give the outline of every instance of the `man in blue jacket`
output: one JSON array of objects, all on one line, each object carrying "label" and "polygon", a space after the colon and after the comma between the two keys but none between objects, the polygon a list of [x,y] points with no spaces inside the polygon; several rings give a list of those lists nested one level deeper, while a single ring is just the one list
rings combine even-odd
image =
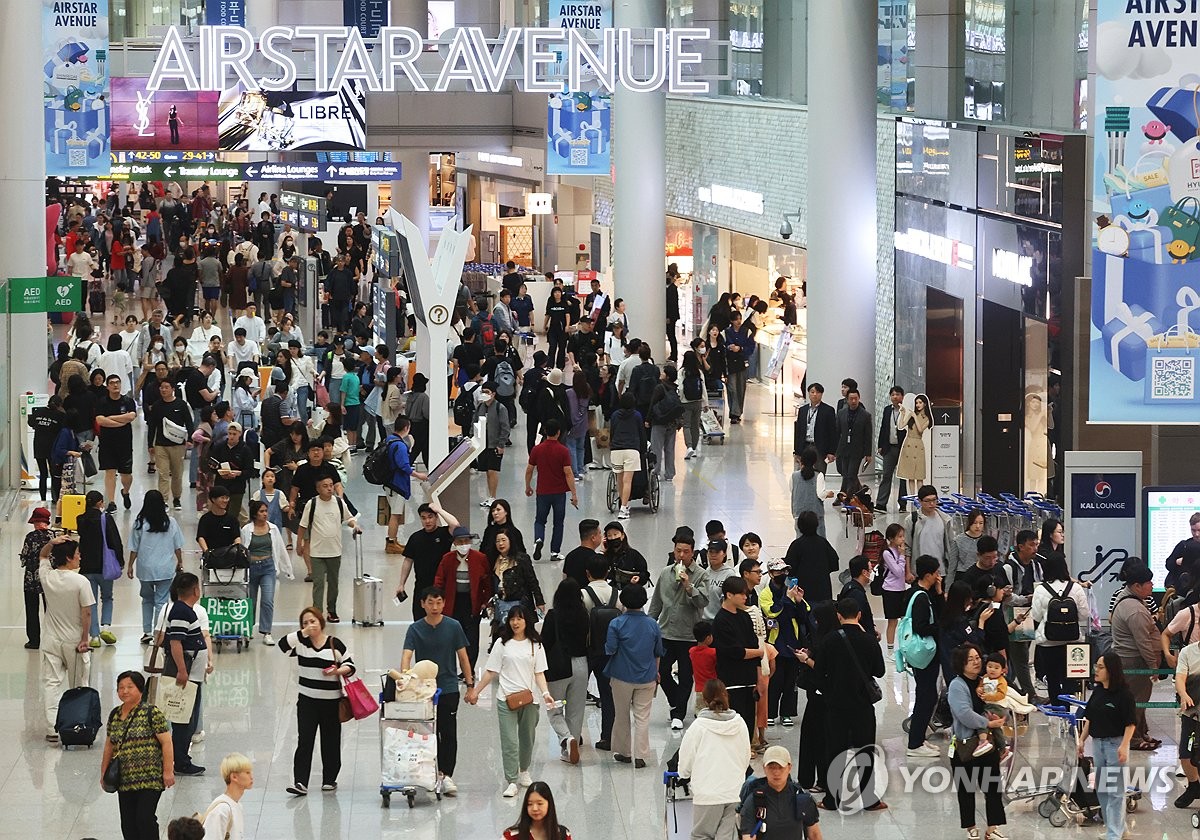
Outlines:
[{"label": "man in blue jacket", "polygon": [[393,470],[392,475],[385,485],[388,492],[389,511],[388,530],[385,547],[385,552],[389,554],[403,554],[404,547],[397,539],[399,526],[404,519],[406,505],[411,496],[411,477],[423,481],[427,479],[427,473],[414,471],[411,463],[409,446],[405,438],[409,434],[411,422],[406,415],[398,415],[395,421],[393,434],[389,436],[386,442],[387,450],[392,460]]}]

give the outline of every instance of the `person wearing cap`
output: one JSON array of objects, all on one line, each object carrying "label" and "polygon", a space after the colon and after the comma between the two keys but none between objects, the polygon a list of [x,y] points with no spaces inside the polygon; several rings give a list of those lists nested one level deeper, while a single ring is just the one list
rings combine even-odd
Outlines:
[{"label": "person wearing cap", "polygon": [[797,586],[788,587],[789,566],[778,558],[767,562],[769,582],[759,593],[759,606],[767,622],[766,641],[776,652],[769,677],[767,693],[767,725],[772,726],[779,722],[785,727],[793,726],[797,711],[796,676],[799,666],[795,654],[801,646],[801,640],[809,636],[810,624],[809,606],[804,599],[804,592]]},{"label": "person wearing cap", "polygon": [[525,474],[525,496],[534,496],[533,474],[537,473],[536,506],[534,526],[535,548],[533,556],[534,563],[540,560],[545,537],[546,521],[552,510],[554,515],[551,543],[552,561],[562,560],[561,552],[567,499],[569,493],[571,505],[578,509],[578,499],[569,450],[560,442],[561,428],[554,420],[543,422],[544,440],[535,447],[530,454]]},{"label": "person wearing cap", "polygon": [[678,753],[678,771],[680,779],[687,781],[692,797],[693,818],[691,840],[730,840],[738,826],[737,808],[740,804],[740,792],[745,780],[745,769],[751,758],[749,739],[742,721],[730,708],[726,686],[718,679],[708,679],[701,694],[703,707],[699,709],[694,722],[684,735]]},{"label": "person wearing cap", "polygon": [[[469,528],[457,524],[450,532],[452,543],[451,550],[445,552],[438,563],[432,585],[444,592],[443,612],[461,625],[466,636],[467,657],[472,673],[479,654],[479,617],[494,593],[494,584],[491,573],[491,565],[486,555],[472,547],[473,536]],[[418,599],[424,608],[425,596],[418,590]]]},{"label": "person wearing cap", "polygon": [[[662,632],[664,653],[659,664],[660,683],[670,706],[670,721],[672,730],[682,730],[693,691],[693,680],[689,651],[694,642],[693,627],[701,618],[708,601],[708,573],[694,561],[694,539],[687,534],[677,532],[674,539],[674,563],[661,572],[656,583],[648,614],[657,621]],[[678,681],[672,673],[673,666],[678,666]]]},{"label": "person wearing cap", "polygon": [[708,603],[705,608],[703,617],[708,620],[713,620],[721,608],[722,598],[722,585],[726,579],[739,576],[739,571],[732,562],[727,562],[728,545],[724,539],[710,540],[705,550],[709,564],[707,570],[707,587]]},{"label": "person wearing cap", "polygon": [[479,503],[480,507],[490,508],[494,503],[497,495],[500,472],[505,450],[511,430],[507,408],[497,400],[496,382],[488,380],[482,385],[479,397],[478,415],[485,418],[485,447],[478,459],[479,468],[486,472],[487,497]]},{"label": "person wearing cap", "polygon": [[740,815],[739,836],[742,840],[791,840],[802,837],[812,840],[823,840],[817,807],[812,797],[791,779],[792,762],[790,754],[784,746],[774,745],[767,748],[763,756],[764,778],[755,778],[744,787],[745,794],[737,811]]},{"label": "person wearing cap", "polygon": [[1113,650],[1121,659],[1128,683],[1137,705],[1135,730],[1132,745],[1134,750],[1146,750],[1149,743],[1158,746],[1161,742],[1149,738],[1144,703],[1148,702],[1152,692],[1153,678],[1150,674],[1129,673],[1133,670],[1141,671],[1158,669],[1161,656],[1158,628],[1146,604],[1153,592],[1153,573],[1145,564],[1138,564],[1124,569],[1125,587],[1111,613],[1110,626]]},{"label": "person wearing cap", "polygon": [[230,493],[229,512],[238,518],[239,525],[245,525],[249,520],[243,509],[248,479],[255,475],[255,453],[244,443],[242,426],[236,422],[230,422],[224,441],[213,445],[209,451],[209,464],[214,464],[215,482],[224,485]]},{"label": "person wearing cap", "polygon": [[41,649],[42,665],[41,670],[47,722],[46,741],[57,742],[59,735],[54,729],[65,680],[68,688],[90,685],[90,667],[89,630],[96,602],[90,582],[80,573],[79,544],[62,533],[47,540],[40,550],[38,574],[46,605]]},{"label": "person wearing cap", "polygon": [[105,493],[109,500],[108,513],[116,512],[116,476],[120,472],[125,510],[132,508],[129,493],[132,483],[133,455],[133,429],[132,424],[137,417],[137,406],[132,398],[124,394],[126,379],[111,372],[106,379],[106,397],[98,401],[96,408],[96,422],[99,429],[99,439],[100,447],[98,465],[104,472]]},{"label": "person wearing cap", "polygon": [[257,416],[259,407],[259,399],[256,393],[258,376],[248,366],[240,370],[234,380],[229,401],[235,418],[246,428],[254,428],[258,426]]},{"label": "person wearing cap", "polygon": [[609,565],[609,578],[613,585],[618,589],[628,585],[644,585],[649,578],[647,561],[641,553],[629,545],[627,535],[621,522],[614,519],[604,527],[604,556]]},{"label": "person wearing cap", "polygon": [[[408,672],[415,661],[433,661],[437,666],[437,685],[440,692],[436,705],[437,764],[441,777],[443,794],[455,797],[458,789],[452,777],[456,768],[458,747],[457,716],[460,703],[459,678],[470,690],[475,684],[474,661],[471,657],[469,633],[458,617],[447,616],[446,611],[454,612],[457,603],[458,614],[468,619],[474,616],[476,656],[478,652],[478,610],[472,611],[475,592],[489,585],[486,558],[471,549],[470,529],[461,526],[454,529],[454,550],[443,557],[443,567],[449,566],[453,577],[448,588],[439,582],[419,593],[424,615],[409,626],[403,645],[401,672]],[[480,565],[470,554],[482,558],[483,577],[476,576]]]},{"label": "person wearing cap", "polygon": [[37,507],[27,522],[34,527],[25,537],[19,555],[22,568],[27,640],[24,647],[31,650],[39,648],[41,643],[41,627],[39,607],[45,608],[45,599],[39,577],[40,551],[51,539],[52,535],[48,528],[53,517],[46,507]]},{"label": "person wearing cap", "polygon": [[[1053,703],[1062,694],[1074,693],[1071,689],[1075,682],[1067,682],[1066,641],[1046,640],[1045,625],[1050,600],[1069,596],[1076,604],[1078,627],[1077,641],[1083,639],[1090,625],[1090,615],[1086,589],[1071,578],[1064,555],[1060,552],[1054,552],[1042,559],[1042,583],[1035,587],[1031,608],[1032,615],[1037,627],[1035,639],[1040,661],[1045,670],[1048,697]],[[1130,638],[1126,650],[1140,658],[1140,646]],[[1157,668],[1158,657],[1156,652],[1153,665],[1145,667]],[[1141,743],[1135,732],[1134,747]],[[1123,613],[1133,605],[1127,602]],[[1116,643],[1116,636],[1114,631],[1114,648]],[[1148,588],[1142,583],[1141,588]]]},{"label": "person wearing cap", "polygon": [[549,374],[548,356],[544,351],[538,350],[533,354],[531,367],[523,375],[518,399],[518,403],[526,416],[527,451],[532,451],[537,441],[537,435],[540,417],[538,413],[540,393],[545,384],[545,377]]}]

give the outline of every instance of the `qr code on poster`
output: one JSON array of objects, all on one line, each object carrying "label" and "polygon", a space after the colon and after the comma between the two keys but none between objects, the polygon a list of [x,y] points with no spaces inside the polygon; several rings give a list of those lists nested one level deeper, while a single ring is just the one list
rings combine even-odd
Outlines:
[{"label": "qr code on poster", "polygon": [[570,150],[570,156],[569,165],[573,167],[584,167],[588,166],[590,162],[589,147],[586,145],[577,146],[573,144]]},{"label": "qr code on poster", "polygon": [[1196,397],[1196,359],[1189,357],[1153,358],[1150,374],[1151,378],[1151,398],[1169,400],[1190,400]]}]

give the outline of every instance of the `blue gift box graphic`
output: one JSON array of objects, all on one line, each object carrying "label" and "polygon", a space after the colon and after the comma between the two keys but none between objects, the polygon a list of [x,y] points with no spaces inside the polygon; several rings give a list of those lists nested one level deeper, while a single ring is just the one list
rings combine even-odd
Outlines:
[{"label": "blue gift box graphic", "polygon": [[1200,273],[1200,260],[1179,264],[1155,264],[1141,260],[1108,255],[1093,249],[1093,265],[1091,319],[1094,326],[1101,330],[1115,317],[1121,304],[1139,307],[1169,325],[1180,324],[1200,333],[1200,330]]},{"label": "blue gift box graphic", "polygon": [[1162,323],[1152,314],[1137,306],[1122,305],[1117,315],[1101,329],[1105,360],[1129,380],[1140,381],[1145,377],[1148,342],[1155,336],[1163,332]]}]

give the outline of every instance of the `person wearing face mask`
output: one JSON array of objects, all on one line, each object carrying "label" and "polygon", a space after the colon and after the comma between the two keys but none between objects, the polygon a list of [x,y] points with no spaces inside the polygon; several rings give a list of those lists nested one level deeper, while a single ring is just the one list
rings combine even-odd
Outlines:
[{"label": "person wearing face mask", "polygon": [[511,428],[507,409],[496,398],[496,383],[489,380],[482,385],[479,398],[478,416],[485,418],[485,447],[478,459],[478,466],[486,472],[487,497],[479,503],[481,507],[490,508],[495,503],[504,451],[509,439]]},{"label": "person wearing face mask", "polygon": [[[158,361],[165,359],[171,345],[172,330],[170,326],[164,322],[163,312],[162,308],[155,308],[151,313],[149,319],[140,329],[140,336],[136,343],[136,353],[130,351],[134,357],[143,360],[143,365],[146,370],[151,370]],[[154,353],[153,359],[148,355]]]},{"label": "person wearing face mask", "polygon": [[621,523],[615,520],[605,525],[604,536],[604,556],[609,562],[609,579],[615,587],[619,589],[627,585],[643,585],[648,578],[648,565],[644,556],[628,544],[627,536]]},{"label": "person wearing face mask", "polygon": [[177,372],[183,368],[195,366],[193,358],[187,348],[187,340],[180,336],[175,339],[173,346],[173,350],[168,357],[167,362],[169,367],[173,373]]},{"label": "person wearing face mask", "polygon": [[[435,573],[433,586],[444,591],[445,601],[443,611],[446,616],[454,618],[462,627],[466,635],[467,656],[473,674],[479,651],[479,616],[494,593],[494,584],[489,560],[483,552],[472,548],[472,535],[469,528],[459,525],[452,530],[452,548],[442,556]],[[421,598],[424,603],[425,595],[421,593]]]}]

